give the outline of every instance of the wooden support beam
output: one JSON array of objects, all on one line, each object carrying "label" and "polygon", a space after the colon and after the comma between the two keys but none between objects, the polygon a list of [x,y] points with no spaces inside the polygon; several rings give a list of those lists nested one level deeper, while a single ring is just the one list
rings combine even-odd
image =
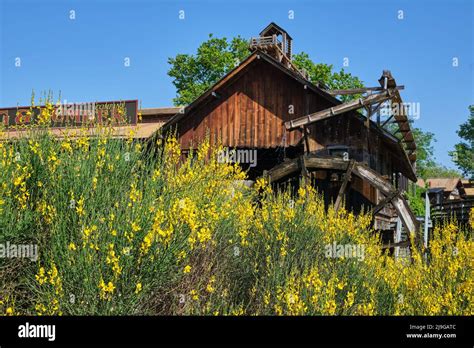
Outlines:
[{"label": "wooden support beam", "polygon": [[408,247],[410,246],[410,242],[411,241],[408,240],[404,241],[396,243],[389,243],[382,245],[382,249],[387,249],[397,247]]},{"label": "wooden support beam", "polygon": [[416,150],[416,144],[413,136],[404,105],[403,103],[395,81],[390,71],[384,71],[382,76],[379,80],[380,85],[383,86],[394,89],[393,97],[391,100],[391,104],[392,110],[396,108],[398,111],[398,113],[394,115],[395,121],[397,122],[403,138],[403,141],[408,149],[412,150]]},{"label": "wooden support beam", "polygon": [[362,163],[358,163],[354,168],[354,173],[363,179],[369,182],[373,186],[381,191],[384,195],[388,196],[393,190],[393,186],[376,172],[365,165],[361,164]]},{"label": "wooden support beam", "polygon": [[395,196],[391,202],[397,211],[397,212],[400,217],[403,224],[409,233],[409,235],[414,235],[416,240],[420,239],[418,234],[419,230],[419,224],[409,206],[407,201],[401,196]]},{"label": "wooden support beam", "polygon": [[[394,197],[391,201],[392,204],[396,210],[398,215],[410,235],[414,234],[416,238],[418,238],[419,224],[405,199],[400,195]],[[387,196],[392,193],[393,187],[390,183],[385,180],[376,172],[362,164],[357,164],[354,168],[354,173],[367,181]]]},{"label": "wooden support beam", "polygon": [[386,124],[390,122],[390,121],[393,117],[393,113],[381,126],[383,128]]},{"label": "wooden support beam", "polygon": [[[372,110],[371,105],[366,105],[365,108],[367,112],[367,116],[365,122],[364,121],[367,130],[370,126],[370,122],[372,115]],[[369,132],[366,132],[367,137],[369,136]]]},{"label": "wooden support beam", "polygon": [[342,202],[343,197],[347,187],[348,183],[351,179],[351,174],[355,164],[355,160],[350,160],[349,165],[348,163],[347,169],[345,173],[344,180],[341,186],[335,203],[334,208],[336,212],[338,211]]},{"label": "wooden support beam", "polygon": [[305,159],[305,164],[308,169],[327,169],[342,170],[346,170],[347,168],[347,161],[342,159],[343,158],[322,158],[318,157],[306,156]]},{"label": "wooden support beam", "polygon": [[393,89],[389,89],[384,91],[379,94],[374,94],[366,97],[340,104],[330,108],[285,122],[285,127],[290,130],[306,125],[344,113],[350,111],[358,109],[362,107],[387,100],[391,98],[393,94]]},{"label": "wooden support beam", "polygon": [[304,152],[308,153],[310,152],[310,148],[308,136],[309,131],[307,127],[305,126],[303,126],[304,138],[304,140],[306,151]]},{"label": "wooden support beam", "polygon": [[268,175],[269,182],[274,182],[279,180],[285,177],[301,170],[300,166],[300,162],[299,158],[294,159],[288,160],[274,167],[267,172],[267,177]]},{"label": "wooden support beam", "polygon": [[299,157],[299,166],[301,170],[301,174],[303,178],[304,182],[303,184],[305,185],[310,184],[310,176],[305,163],[305,157],[304,155]]},{"label": "wooden support beam", "polygon": [[[325,158],[317,157],[310,155],[304,155],[302,157],[304,161],[305,168],[311,170],[319,169],[328,170],[332,169],[335,170],[346,170],[348,165],[347,161],[340,158]],[[274,167],[267,172],[267,176],[270,182],[274,182],[283,179],[283,178],[292,174],[299,173],[301,170],[301,162],[299,158],[288,160]]]},{"label": "wooden support beam", "polygon": [[[340,95],[346,95],[361,94],[366,93],[370,91],[382,91],[385,89],[382,87],[367,87],[363,88],[343,89],[329,90],[326,92],[333,96]],[[395,89],[399,90],[403,90],[405,86],[396,86]]]},{"label": "wooden support beam", "polygon": [[372,114],[374,114],[378,112],[384,102],[381,102],[376,105],[375,106],[372,110]]},{"label": "wooden support beam", "polygon": [[373,207],[371,212],[373,216],[374,215],[376,214],[381,210],[382,210],[384,206],[391,202],[392,199],[399,194],[399,191],[394,190],[392,193],[387,196],[374,207]]}]

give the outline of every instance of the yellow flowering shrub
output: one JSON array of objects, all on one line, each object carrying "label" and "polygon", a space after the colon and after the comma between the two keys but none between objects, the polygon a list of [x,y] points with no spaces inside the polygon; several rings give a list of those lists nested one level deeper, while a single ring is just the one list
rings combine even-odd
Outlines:
[{"label": "yellow flowering shrub", "polygon": [[[284,191],[276,193],[265,179],[258,179],[252,188],[243,185],[246,175],[237,164],[219,163],[217,154],[221,147],[213,148],[207,140],[189,153],[184,153],[175,137],[159,140],[150,148],[130,137],[125,140],[112,139],[107,131],[95,137],[88,136],[86,130],[58,141],[45,131],[33,130],[27,138],[0,144],[0,229],[3,240],[38,243],[39,260],[28,267],[16,267],[15,260],[0,260],[6,268],[17,269],[20,274],[7,273],[0,288],[0,314],[74,315],[163,314],[256,315],[473,315],[473,236],[453,222],[434,228],[428,251],[411,249],[411,259],[397,259],[382,250],[379,236],[371,228],[371,217],[325,207],[323,200],[312,187],[302,185],[295,193]],[[355,246],[351,252],[340,256],[330,254],[339,245]],[[45,108],[40,121],[47,124],[49,108]],[[32,289],[29,294],[19,290]]]}]

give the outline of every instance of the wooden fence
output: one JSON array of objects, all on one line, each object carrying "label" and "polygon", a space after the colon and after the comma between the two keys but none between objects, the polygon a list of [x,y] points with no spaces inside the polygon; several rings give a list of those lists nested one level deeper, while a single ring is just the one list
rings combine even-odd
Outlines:
[{"label": "wooden fence", "polygon": [[453,200],[444,202],[441,204],[433,205],[431,209],[431,217],[434,222],[441,222],[446,219],[454,217],[459,223],[468,224],[470,211],[474,206],[474,199],[468,199],[464,200]]}]

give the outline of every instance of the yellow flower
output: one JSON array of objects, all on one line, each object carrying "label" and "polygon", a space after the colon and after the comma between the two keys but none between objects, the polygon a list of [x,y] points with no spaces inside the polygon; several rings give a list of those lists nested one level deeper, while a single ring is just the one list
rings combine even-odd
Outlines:
[{"label": "yellow flower", "polygon": [[135,203],[141,200],[142,196],[142,193],[137,189],[136,184],[132,183],[130,187],[130,191],[129,196],[130,201],[128,205],[130,207]]},{"label": "yellow flower", "polygon": [[74,152],[73,151],[72,147],[70,143],[70,142],[65,141],[61,143],[61,148],[64,149],[70,153]]},{"label": "yellow flower", "polygon": [[198,231],[197,236],[200,243],[204,243],[207,241],[211,240],[212,236],[211,231],[210,229],[206,227],[203,227]]},{"label": "yellow flower", "polygon": [[182,272],[186,274],[191,272],[191,267],[190,265],[186,265],[183,270],[184,271]]},{"label": "yellow flower", "polygon": [[196,290],[192,289],[190,292],[190,294],[193,300],[198,300],[199,298],[199,297]]},{"label": "yellow flower", "polygon": [[336,302],[333,300],[327,300],[325,304],[325,309],[328,315],[334,315],[336,310]]},{"label": "yellow flower", "polygon": [[146,255],[148,252],[152,244],[154,235],[153,232],[149,232],[144,238],[144,239],[140,247],[140,252],[142,255]]},{"label": "yellow flower", "polygon": [[214,282],[211,280],[207,285],[206,290],[208,293],[212,293],[216,290],[215,289],[213,285]]},{"label": "yellow flower", "polygon": [[102,278],[101,281],[99,284],[100,293],[100,297],[101,299],[110,300],[113,293],[115,289],[115,287],[113,283],[109,281],[108,284],[105,284],[104,280]]},{"label": "yellow flower", "polygon": [[139,294],[137,293],[141,292],[142,288],[142,284],[140,282],[136,284],[135,294]]},{"label": "yellow flower", "polygon": [[17,177],[16,177],[14,181],[14,186],[19,186],[22,182],[23,181],[23,177],[21,176]]},{"label": "yellow flower", "polygon": [[348,291],[347,296],[344,302],[344,306],[345,308],[349,308],[353,305],[354,301],[354,292],[349,292]]},{"label": "yellow flower", "polygon": [[78,200],[77,204],[78,203],[76,207],[75,206],[76,211],[79,216],[83,216],[84,214],[84,198],[82,197]]},{"label": "yellow flower", "polygon": [[122,268],[120,265],[120,257],[116,255],[114,248],[114,244],[110,243],[108,246],[108,253],[106,259],[106,263],[110,265],[111,263],[112,267],[112,271],[113,271],[115,276],[117,277],[121,274]]},{"label": "yellow flower", "polygon": [[136,222],[132,222],[131,227],[133,232],[137,232],[141,230],[141,228]]},{"label": "yellow flower", "polygon": [[13,309],[12,307],[8,307],[6,310],[6,315],[9,316],[13,315]]},{"label": "yellow flower", "polygon": [[178,261],[184,260],[182,259],[186,258],[186,251],[183,250],[179,252],[178,257],[177,255]]},{"label": "yellow flower", "polygon": [[83,231],[84,236],[85,238],[83,239],[87,240],[88,240],[88,239],[92,232],[96,231],[98,226],[94,225],[90,227],[85,227]]},{"label": "yellow flower", "polygon": [[45,274],[46,273],[44,267],[41,267],[39,270],[38,274],[35,277],[36,279],[40,285],[44,284],[47,280],[47,278]]},{"label": "yellow flower", "polygon": [[77,249],[75,244],[72,242],[71,242],[68,247],[69,250],[75,251]]}]

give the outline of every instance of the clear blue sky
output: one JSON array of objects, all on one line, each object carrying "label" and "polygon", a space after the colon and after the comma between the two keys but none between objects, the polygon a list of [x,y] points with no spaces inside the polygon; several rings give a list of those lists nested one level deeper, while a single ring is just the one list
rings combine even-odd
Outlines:
[{"label": "clear blue sky", "polygon": [[[472,0],[377,0],[262,1],[211,1],[79,0],[54,1],[50,0],[0,0],[0,107],[29,105],[32,88],[37,92],[52,90],[56,96],[60,90],[63,97],[71,102],[140,99],[143,107],[170,106],[175,93],[171,80],[167,75],[167,58],[180,53],[194,53],[201,42],[207,39],[209,33],[230,38],[238,34],[246,38],[257,35],[269,22],[274,21],[288,31],[294,39],[294,52],[306,51],[314,61],[333,64],[338,71],[342,66],[344,57],[349,58],[349,66],[346,70],[361,78],[367,86],[376,86],[383,69],[391,70],[398,83],[407,86],[402,95],[405,102],[420,102],[421,116],[414,125],[436,134],[435,154],[438,161],[448,166],[453,166],[447,153],[459,139],[456,134],[457,127],[468,118],[468,104],[474,104],[473,73],[474,6]],[[131,67],[124,67],[124,58],[129,56]],[[179,10],[185,10],[185,20],[179,20]],[[76,20],[69,19],[70,9],[75,11]],[[15,67],[16,57],[21,58],[21,67]],[[453,67],[454,56],[459,60],[459,67]],[[287,18],[290,10],[294,11],[294,19]],[[404,19],[398,19],[399,10],[403,11]]]}]

